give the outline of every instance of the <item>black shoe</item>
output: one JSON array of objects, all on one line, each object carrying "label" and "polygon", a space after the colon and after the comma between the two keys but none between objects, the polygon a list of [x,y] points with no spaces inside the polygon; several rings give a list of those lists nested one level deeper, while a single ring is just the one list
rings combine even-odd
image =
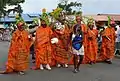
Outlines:
[{"label": "black shoe", "polygon": [[112,64],[112,62],[110,61],[106,62],[109,64]]},{"label": "black shoe", "polygon": [[119,50],[116,50],[115,55],[119,55]]},{"label": "black shoe", "polygon": [[111,64],[113,63],[110,61],[105,60],[106,63]]},{"label": "black shoe", "polygon": [[78,73],[77,69],[74,69],[73,73]]}]

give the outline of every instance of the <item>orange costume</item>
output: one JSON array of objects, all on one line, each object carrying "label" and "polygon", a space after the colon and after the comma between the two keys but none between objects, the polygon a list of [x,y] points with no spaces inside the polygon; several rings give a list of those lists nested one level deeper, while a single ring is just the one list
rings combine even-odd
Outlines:
[{"label": "orange costume", "polygon": [[109,27],[105,29],[102,36],[102,44],[100,56],[99,55],[98,61],[103,61],[111,59],[114,57],[115,41],[115,38],[116,34],[115,33],[115,29],[111,27]]},{"label": "orange costume", "polygon": [[29,59],[29,51],[31,43],[28,37],[28,32],[24,30],[23,31],[17,30],[13,33],[13,34],[10,47],[8,57],[8,59],[6,67],[6,72],[9,73],[15,71],[26,71],[24,70],[28,69]]},{"label": "orange costume", "polygon": [[43,28],[42,26],[40,27],[36,30],[35,48],[36,58],[36,68],[38,69],[40,66],[40,64],[51,64],[52,55],[51,54],[52,50],[51,49],[51,37],[53,33],[51,29],[50,28],[50,27]]},{"label": "orange costume", "polygon": [[87,42],[88,42],[87,38],[88,36],[87,35],[88,29],[86,25],[84,24],[81,25],[81,26],[83,33],[84,37],[83,41],[84,49],[84,56],[83,63],[86,63],[86,60],[90,59],[87,57],[88,50],[87,49]]},{"label": "orange costume", "polygon": [[54,50],[55,54],[54,52],[55,60],[58,62],[56,63],[64,64],[68,64],[68,56],[70,53],[68,49],[69,49],[69,43],[70,33],[68,28],[67,30],[66,26],[64,30],[57,31],[59,30],[55,30],[54,35],[54,37],[58,38],[59,42],[58,40],[58,43],[53,45],[54,49]]},{"label": "orange costume", "polygon": [[89,28],[88,32],[87,36],[88,34],[88,40],[87,45],[88,43],[87,47],[88,51],[87,49],[88,53],[87,52],[86,57],[89,59],[86,59],[86,63],[91,63],[89,62],[96,63],[97,56],[98,46],[97,41],[98,33],[99,32],[95,29],[90,30]]},{"label": "orange costume", "polygon": [[87,39],[87,35],[88,29],[86,25],[82,24],[81,27],[84,34],[83,44],[84,46],[85,55],[85,59],[87,59],[86,57],[87,51],[88,53],[87,48],[87,44],[88,40]]}]

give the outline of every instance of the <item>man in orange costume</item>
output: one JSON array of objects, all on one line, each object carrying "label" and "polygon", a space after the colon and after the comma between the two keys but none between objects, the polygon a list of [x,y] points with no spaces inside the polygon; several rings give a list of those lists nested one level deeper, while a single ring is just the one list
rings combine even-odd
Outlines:
[{"label": "man in orange costume", "polygon": [[64,67],[68,67],[67,63],[68,65],[68,56],[70,53],[68,49],[69,49],[69,45],[70,41],[69,42],[70,34],[69,30],[66,25],[58,24],[60,25],[56,25],[58,26],[54,32],[54,37],[58,38],[59,42],[58,40],[58,43],[53,45],[55,54],[54,57],[55,55],[55,59],[57,63],[57,67],[61,67],[62,64]]},{"label": "man in orange costume", "polygon": [[42,19],[41,21],[41,25],[36,31],[35,47],[36,59],[36,68],[35,69],[41,68],[39,69],[43,70],[43,68],[44,70],[43,65],[46,65],[46,68],[49,70],[51,70],[50,66],[52,57],[51,53],[52,55],[51,51],[52,53],[51,42],[51,37],[53,33],[50,27],[48,27],[45,21],[45,20]]},{"label": "man in orange costume", "polygon": [[23,25],[24,27],[24,23],[22,22],[21,22],[17,24],[18,29],[13,33],[11,43],[9,50],[8,59],[6,67],[6,70],[7,71],[1,72],[6,74],[7,73],[17,72],[21,74],[24,74],[24,70],[25,71],[27,70],[29,65],[28,66],[29,62],[29,51],[32,39],[31,36],[29,36],[28,32],[24,30]]},{"label": "man in orange costume", "polygon": [[89,22],[88,24],[89,30],[88,31],[88,35],[87,33],[88,37],[88,43],[87,41],[88,46],[87,44],[88,53],[86,55],[89,59],[90,60],[86,60],[86,64],[87,63],[91,64],[96,63],[97,56],[98,46],[97,42],[98,32],[96,29],[93,29],[94,25],[93,21],[92,23],[90,18],[91,25]]},{"label": "man in orange costume", "polygon": [[111,21],[110,26],[107,26],[109,27],[105,29],[102,35],[102,44],[100,56],[99,55],[98,61],[104,61],[108,63],[108,64],[112,64],[112,60],[114,56],[115,44],[116,35],[115,32],[115,22],[113,21]]}]

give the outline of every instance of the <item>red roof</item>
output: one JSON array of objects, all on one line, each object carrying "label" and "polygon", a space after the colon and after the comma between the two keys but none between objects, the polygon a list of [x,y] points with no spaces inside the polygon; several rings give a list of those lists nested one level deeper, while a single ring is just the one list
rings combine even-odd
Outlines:
[{"label": "red roof", "polygon": [[90,16],[94,18],[92,19],[95,19],[97,21],[108,21],[108,16],[112,17],[115,21],[120,21],[120,15],[116,14],[99,14],[97,15],[86,15],[87,17]]}]

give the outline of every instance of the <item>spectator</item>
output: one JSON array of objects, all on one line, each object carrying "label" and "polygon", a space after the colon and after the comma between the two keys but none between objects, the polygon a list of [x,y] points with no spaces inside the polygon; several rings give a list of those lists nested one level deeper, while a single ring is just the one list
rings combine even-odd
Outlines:
[{"label": "spectator", "polygon": [[117,31],[116,32],[117,36],[116,41],[116,47],[115,54],[120,54],[120,26],[119,25],[115,26],[117,27]]}]

